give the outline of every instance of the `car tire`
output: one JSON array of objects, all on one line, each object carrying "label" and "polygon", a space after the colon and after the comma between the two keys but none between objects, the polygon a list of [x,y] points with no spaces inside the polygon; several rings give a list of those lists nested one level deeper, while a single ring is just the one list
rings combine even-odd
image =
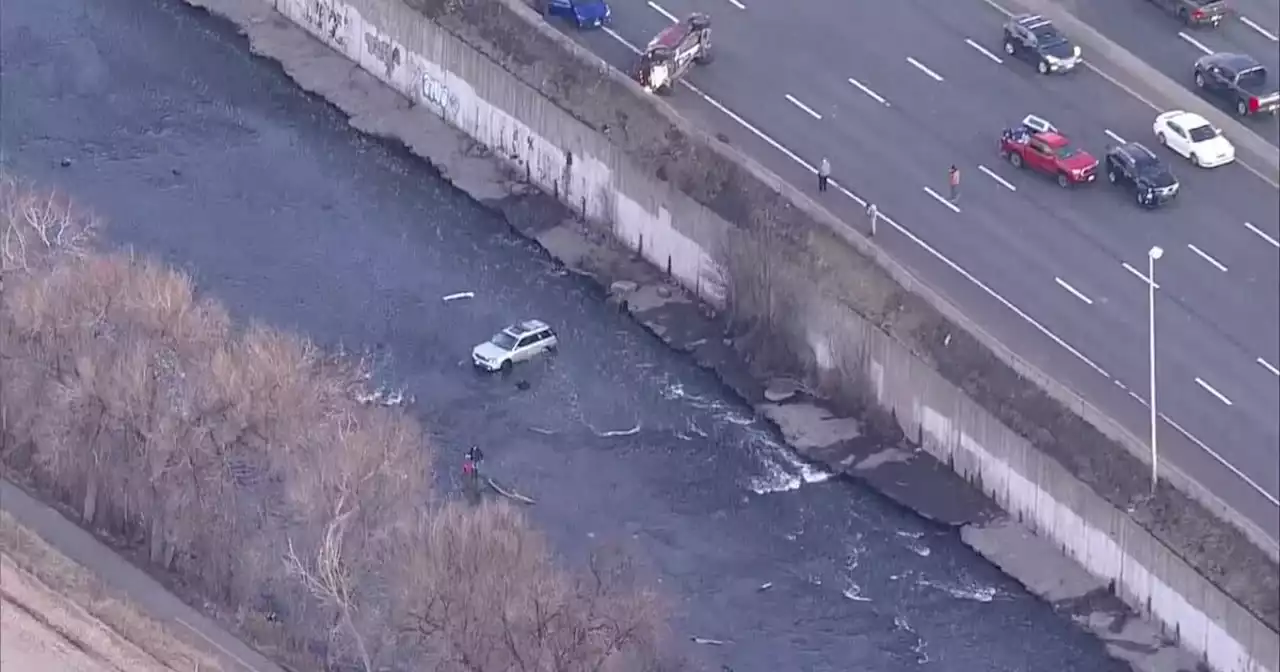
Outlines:
[{"label": "car tire", "polygon": [[1203,74],[1197,71],[1194,76],[1194,80],[1197,87],[1203,89],[1205,86],[1205,80]]},{"label": "car tire", "polygon": [[1248,107],[1245,101],[1239,100],[1236,105],[1236,111],[1239,117],[1244,117],[1248,116],[1249,112]]},{"label": "car tire", "polygon": [[1006,54],[1011,56],[1015,54],[1016,49],[1014,44],[1009,41],[1005,41],[1003,47]]},{"label": "car tire", "polygon": [[1157,139],[1161,146],[1168,147],[1167,138],[1165,134],[1161,132],[1157,134]]},{"label": "car tire", "polygon": [[1049,74],[1049,67],[1046,61],[1040,60],[1037,66],[1037,69],[1040,74],[1045,75]]},{"label": "car tire", "polygon": [[1108,174],[1108,180],[1112,185],[1117,184],[1118,180],[1117,175],[1114,170],[1109,170],[1107,176]]},{"label": "car tire", "polygon": [[1057,179],[1058,185],[1062,188],[1070,188],[1072,184],[1067,174],[1063,173],[1059,173]]},{"label": "car tire", "polygon": [[513,362],[509,359],[503,361],[499,368],[500,372],[504,374],[510,373],[513,367]]},{"label": "car tire", "polygon": [[1198,156],[1193,152],[1188,155],[1189,161],[1194,165],[1198,167],[1203,167]]},{"label": "car tire", "polygon": [[1023,160],[1019,154],[1012,152],[1009,155],[1009,161],[1012,166],[1016,168],[1021,168],[1023,164]]}]

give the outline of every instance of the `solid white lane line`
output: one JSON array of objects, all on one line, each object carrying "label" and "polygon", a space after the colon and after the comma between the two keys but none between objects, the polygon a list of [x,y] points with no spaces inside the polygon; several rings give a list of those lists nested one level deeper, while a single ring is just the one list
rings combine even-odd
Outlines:
[{"label": "solid white lane line", "polygon": [[1203,389],[1215,397],[1227,406],[1233,405],[1230,399],[1199,377],[1195,377],[1195,382]]},{"label": "solid white lane line", "polygon": [[651,0],[647,0],[647,5],[674,23],[678,22],[678,18],[666,9]]},{"label": "solid white lane line", "polygon": [[1280,500],[1239,469],[1176,422],[1161,412],[1159,417],[1199,447],[1216,461],[1240,479],[1256,492],[1264,497],[1274,506],[1280,507]]},{"label": "solid white lane line", "polygon": [[1270,363],[1261,357],[1260,357],[1256,359],[1256,362],[1268,370],[1273,374],[1280,377],[1280,369]]},{"label": "solid white lane line", "polygon": [[936,200],[956,213],[960,213],[961,209],[949,200],[944,198],[938,194],[931,188],[926,186],[922,189]]},{"label": "solid white lane line", "polygon": [[1239,18],[1242,23],[1258,32],[1271,41],[1275,42],[1280,41],[1278,37],[1247,17],[1242,15]]},{"label": "solid white lane line", "polygon": [[1125,144],[1125,140],[1120,136],[1109,129],[1104,129],[1104,133],[1109,137],[1115,141],[1120,144]]},{"label": "solid white lane line", "polygon": [[1122,266],[1128,271],[1140,279],[1146,284],[1154,284],[1155,289],[1160,289],[1160,285],[1157,283],[1152,283],[1148,277],[1126,262],[1122,262]]},{"label": "solid white lane line", "polygon": [[1213,257],[1202,250],[1193,244],[1187,244],[1187,247],[1193,252],[1222,272],[1227,272],[1228,268]]},{"label": "solid white lane line", "polygon": [[943,77],[912,57],[906,57],[907,62],[915,67],[931,78],[938,82],[944,81]]},{"label": "solid white lane line", "polygon": [[[981,280],[882,211],[879,219],[926,252],[939,262],[981,290],[995,301],[1104,378],[1111,379],[1111,374],[1080,351]],[[770,146],[812,174],[817,174],[817,168],[712,97],[686,81],[682,81],[683,85],[710,105],[737,123]],[[604,32],[636,54],[642,53],[638,47],[632,44],[611,28],[603,27]],[[861,207],[865,207],[868,202],[833,180],[830,184]],[[1209,448],[1189,434],[1182,432],[1209,453],[1217,457]],[[1235,474],[1240,472],[1227,465]]]},{"label": "solid white lane line", "polygon": [[1179,32],[1178,36],[1191,45],[1206,54],[1214,54],[1213,50],[1207,47],[1184,32]]},{"label": "solid white lane line", "polygon": [[978,169],[1003,186],[1012,191],[1017,191],[1016,187],[994,172],[983,165],[979,164]]},{"label": "solid white lane line", "polygon": [[1057,284],[1080,300],[1088,305],[1093,305],[1093,301],[1087,296],[1059,277],[1054,277]]},{"label": "solid white lane line", "polygon": [[1244,226],[1252,232],[1265,240],[1274,247],[1280,248],[1280,241],[1259,229],[1249,222],[1245,222]]},{"label": "solid white lane line", "polygon": [[790,94],[785,94],[785,98],[794,105],[817,120],[821,120],[823,116]]},{"label": "solid white lane line", "polygon": [[890,106],[890,104],[887,100],[871,89],[857,80],[852,78],[847,78],[848,82],[860,90],[865,94],[878,102],[886,106]]},{"label": "solid white lane line", "polygon": [[967,44],[977,51],[991,60],[999,64],[1003,63],[1002,59],[971,39],[966,37],[965,42]]}]

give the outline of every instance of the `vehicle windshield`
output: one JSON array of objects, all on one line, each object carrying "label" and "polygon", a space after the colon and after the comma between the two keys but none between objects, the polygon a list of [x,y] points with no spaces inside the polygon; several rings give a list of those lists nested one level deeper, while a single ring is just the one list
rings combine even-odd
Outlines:
[{"label": "vehicle windshield", "polygon": [[1248,91],[1259,92],[1266,84],[1267,77],[1265,69],[1258,67],[1241,72],[1236,83],[1239,87]]},{"label": "vehicle windshield", "polygon": [[1218,130],[1207,124],[1190,130],[1189,134],[1192,141],[1197,143],[1207,141],[1213,139],[1219,134]]},{"label": "vehicle windshield", "polygon": [[1078,154],[1079,152],[1073,145],[1066,145],[1055,150],[1055,156],[1059,159],[1068,159]]},{"label": "vehicle windshield", "polygon": [[513,350],[516,346],[517,340],[509,334],[504,331],[495,335],[490,339],[490,343],[505,351]]}]

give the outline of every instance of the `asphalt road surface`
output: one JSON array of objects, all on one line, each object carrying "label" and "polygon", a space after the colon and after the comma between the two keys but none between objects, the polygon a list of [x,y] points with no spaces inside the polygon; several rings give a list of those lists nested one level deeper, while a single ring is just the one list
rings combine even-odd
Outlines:
[{"label": "asphalt road surface", "polygon": [[[822,197],[847,222],[863,222],[861,199],[873,200],[896,226],[881,226],[879,243],[1026,359],[1075,389],[1141,437],[1148,436],[1148,249],[1157,244],[1167,251],[1156,267],[1157,389],[1161,454],[1271,533],[1280,537],[1276,460],[1280,434],[1280,240],[1277,190],[1240,165],[1201,171],[1158,146],[1151,130],[1156,112],[1125,91],[1122,80],[1085,69],[1060,77],[1042,77],[1029,64],[1007,58],[1001,51],[1002,13],[980,0],[941,3],[913,0],[877,5],[873,16],[846,4],[665,0],[615,4],[613,28],[576,35],[605,60],[629,69],[635,50],[674,18],[699,10],[713,14],[715,62],[696,69],[669,102],[799,185],[814,185],[813,168],[825,154],[841,187]],[[1104,182],[1065,191],[1048,178],[1013,169],[996,155],[1000,130],[1031,112],[1047,118],[1099,159],[1119,138],[1143,142],[1165,156],[1184,186],[1173,206],[1152,213],[1135,208],[1128,194]],[[953,163],[962,171],[958,203],[947,203],[947,169]]]},{"label": "asphalt road surface", "polygon": [[[575,559],[600,540],[628,542],[674,603],[677,636],[726,640],[725,646],[687,645],[695,656],[740,672],[812,671],[1103,672],[1126,669],[1105,656],[1100,645],[965,548],[951,531],[935,529],[848,482],[829,480],[797,463],[709,376],[606,305],[594,284],[563,272],[495,215],[461,195],[404,152],[356,134],[325,104],[301,93],[275,66],[252,57],[235,29],[167,0],[6,0],[0,30],[0,139],[7,164],[28,177],[64,188],[107,219],[109,239],[190,270],[202,288],[226,302],[237,317],[299,330],[323,344],[376,355],[384,377],[416,399],[411,408],[434,432],[446,481],[468,445],[484,446],[491,471],[539,500],[531,512],[564,555]],[[544,318],[561,331],[560,353],[521,369],[522,391],[509,379],[475,374],[466,360],[471,346],[511,320],[527,316]],[[475,299],[443,302],[441,296],[473,291]]]},{"label": "asphalt road surface", "polygon": [[[1074,14],[1175,81],[1195,91],[1192,65],[1201,55],[1218,52],[1244,53],[1252,56],[1268,69],[1273,91],[1280,88],[1280,5],[1262,0],[1229,3],[1236,9],[1217,30],[1187,28],[1175,17],[1144,0],[1072,0],[1066,4]],[[1280,141],[1280,116],[1263,116],[1246,120],[1245,124],[1275,146]],[[1206,97],[1224,110],[1230,110],[1215,98]]]}]

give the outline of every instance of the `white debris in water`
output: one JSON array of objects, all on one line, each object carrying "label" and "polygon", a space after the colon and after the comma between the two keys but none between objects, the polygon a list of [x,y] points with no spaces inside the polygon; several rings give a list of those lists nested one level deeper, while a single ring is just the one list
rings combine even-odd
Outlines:
[{"label": "white debris in water", "polygon": [[991,603],[999,593],[994,586],[979,584],[978,582],[966,579],[958,583],[953,583],[941,581],[936,581],[922,578],[917,580],[917,585],[933,588],[947,593],[957,599],[962,599],[985,603]]},{"label": "white debris in water", "polygon": [[861,588],[858,584],[851,582],[848,587],[842,591],[842,595],[847,599],[858,602],[872,602],[871,598],[863,596]]},{"label": "white debris in water", "polygon": [[604,438],[614,437],[631,436],[639,433],[641,429],[641,426],[638,422],[633,428],[622,430],[612,430],[601,432],[593,430],[597,436]]}]

